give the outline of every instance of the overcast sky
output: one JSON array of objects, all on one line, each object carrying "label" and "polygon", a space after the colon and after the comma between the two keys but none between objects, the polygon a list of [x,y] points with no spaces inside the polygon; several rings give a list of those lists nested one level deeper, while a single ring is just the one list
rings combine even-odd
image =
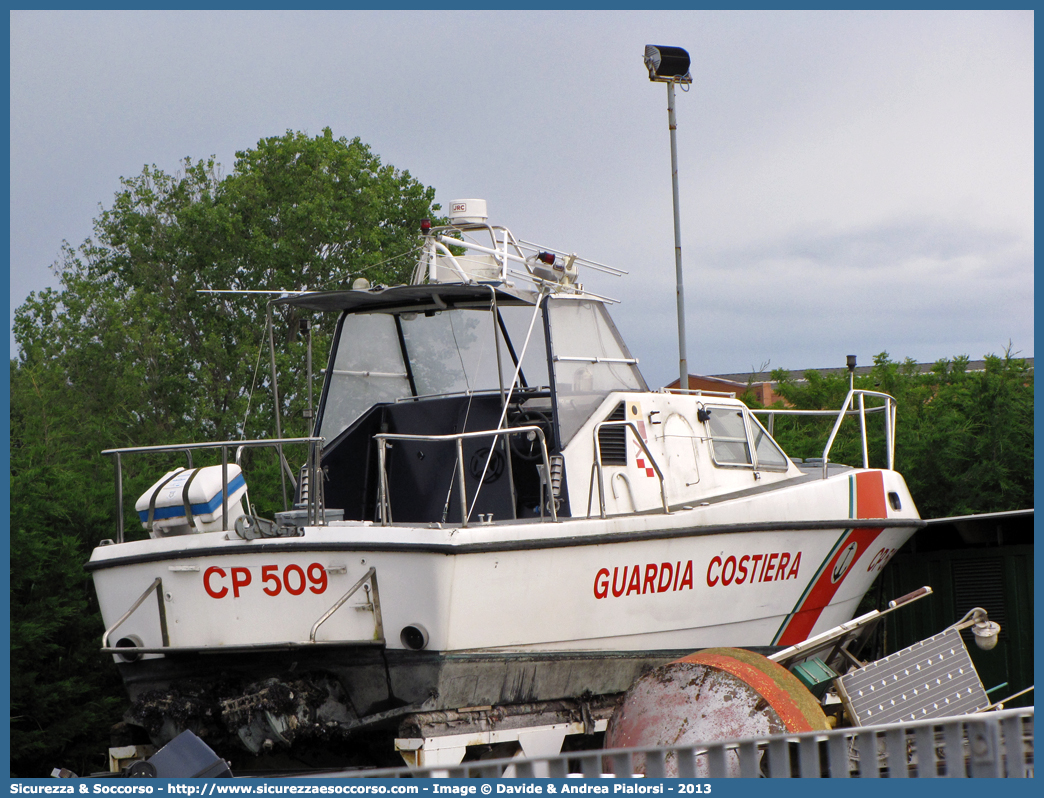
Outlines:
[{"label": "overcast sky", "polygon": [[174,173],[182,159],[214,156],[231,172],[235,152],[290,130],[360,137],[383,159],[436,189],[438,202],[474,197],[487,199],[491,219],[524,238],[628,270],[626,278],[586,277],[593,290],[624,300],[612,313],[652,386],[677,377],[673,231],[666,87],[649,81],[641,58],[646,43],[682,46],[692,54],[693,85],[677,99],[681,221],[690,373],[714,374],[757,369],[843,366],[853,352],[864,366],[879,351],[924,362],[965,354],[975,359],[1007,348],[1033,356],[1033,143],[1034,37],[1032,12],[134,12],[16,12],[11,12],[11,310],[55,279],[50,269],[64,239],[76,245],[89,235],[100,205],[109,206],[123,176],[138,175],[146,163]]}]

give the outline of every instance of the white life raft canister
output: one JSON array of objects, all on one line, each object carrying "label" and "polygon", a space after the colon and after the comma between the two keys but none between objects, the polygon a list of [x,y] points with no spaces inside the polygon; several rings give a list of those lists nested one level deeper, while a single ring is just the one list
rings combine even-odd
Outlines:
[{"label": "white life raft canister", "polygon": [[[153,538],[185,534],[218,531],[223,528],[222,503],[222,466],[216,465],[185,470],[181,468],[168,472],[142,494],[134,506],[144,528],[149,529]],[[227,464],[228,494],[227,506],[230,520],[234,520],[243,514],[242,501],[247,489],[240,467],[234,464]]]}]

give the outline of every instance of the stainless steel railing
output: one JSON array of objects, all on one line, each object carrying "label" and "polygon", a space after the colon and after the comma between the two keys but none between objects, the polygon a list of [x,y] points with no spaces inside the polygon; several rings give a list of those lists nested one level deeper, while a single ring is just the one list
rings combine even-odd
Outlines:
[{"label": "stainless steel railing", "polygon": [[[318,486],[317,476],[320,472],[320,459],[324,437],[302,437],[239,441],[230,441],[117,448],[104,450],[101,454],[113,456],[115,469],[117,525],[116,543],[124,543],[123,480],[122,459],[124,455],[149,453],[180,452],[186,454],[189,468],[193,468],[191,455],[195,451],[221,449],[223,530],[227,531],[229,527],[228,510],[228,479],[229,449],[235,449],[235,463],[239,463],[242,451],[249,448],[277,448],[280,462],[280,468],[288,473],[295,488],[296,483],[282,450],[283,445],[306,444],[310,447],[306,467],[308,474],[308,485]],[[322,491],[314,487],[308,492],[308,523],[323,523]],[[289,509],[287,498],[284,491],[284,510]]]},{"label": "stainless steel railing", "polygon": [[[599,433],[604,427],[622,427],[630,430],[655,472],[659,483],[663,513],[668,514],[669,510],[663,473],[639,432],[634,422],[625,420],[604,421],[595,425],[593,432],[595,456],[592,465],[592,481],[596,482],[598,490],[600,518],[605,519],[607,515],[605,505],[604,484]],[[589,501],[587,514],[590,518],[592,486],[589,486],[588,496]]]},{"label": "stainless steel railing", "polygon": [[[884,414],[886,467],[890,470],[894,469],[896,412],[897,404],[893,397],[885,393],[861,389],[850,390],[840,411],[828,410],[811,410],[768,408],[750,410],[754,414],[768,416],[768,432],[773,435],[774,419],[778,416],[820,416],[837,417],[824,448],[822,457],[824,478],[826,477],[830,453],[842,423],[849,416],[859,417],[863,464],[863,468],[869,468],[869,456],[867,422],[867,416],[871,414]],[[884,404],[873,407],[866,407],[865,399],[868,397],[884,400]]]},{"label": "stainless steel railing", "polygon": [[374,640],[384,642],[383,618],[382,618],[378,586],[376,575],[376,568],[371,566],[365,574],[328,610],[314,623],[310,630],[309,643],[316,643],[316,635],[320,627],[357,592],[365,585],[369,600],[367,604],[373,613],[375,625]]},{"label": "stainless steel railing", "polygon": [[[392,522],[392,517],[386,463],[388,441],[409,441],[454,442],[456,449],[455,479],[458,485],[461,520],[461,525],[467,528],[469,521],[469,511],[465,480],[465,471],[463,455],[463,441],[467,439],[497,437],[516,434],[534,432],[540,441],[540,451],[546,475],[551,475],[551,469],[544,432],[539,426],[534,425],[442,435],[423,435],[388,433],[381,433],[374,436],[377,443],[379,479],[378,492],[378,512],[381,525],[386,526]],[[553,497],[550,503],[550,510],[552,521],[557,522],[557,511]],[[481,483],[476,491],[481,491]]]}]

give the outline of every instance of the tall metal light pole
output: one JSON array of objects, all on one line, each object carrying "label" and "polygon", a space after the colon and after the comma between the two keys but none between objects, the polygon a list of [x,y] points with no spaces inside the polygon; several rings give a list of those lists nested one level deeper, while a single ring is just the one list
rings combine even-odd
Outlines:
[{"label": "tall metal light pole", "polygon": [[644,57],[651,82],[666,82],[668,94],[668,111],[672,168],[673,203],[676,265],[676,283],[679,345],[679,389],[688,389],[688,370],[686,352],[683,280],[681,246],[676,131],[677,125],[675,115],[675,84],[691,84],[692,80],[689,70],[690,59],[686,50],[678,47],[646,45]]}]

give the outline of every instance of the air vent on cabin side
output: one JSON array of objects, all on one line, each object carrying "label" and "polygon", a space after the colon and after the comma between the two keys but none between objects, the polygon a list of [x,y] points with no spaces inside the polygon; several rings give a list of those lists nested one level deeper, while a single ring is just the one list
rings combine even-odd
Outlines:
[{"label": "air vent on cabin side", "polygon": [[[600,429],[598,434],[601,457],[601,465],[627,465],[627,447],[626,443],[627,431],[625,426],[607,426]],[[625,412],[625,405],[621,402],[605,420],[610,421],[624,421],[626,417]]]}]

